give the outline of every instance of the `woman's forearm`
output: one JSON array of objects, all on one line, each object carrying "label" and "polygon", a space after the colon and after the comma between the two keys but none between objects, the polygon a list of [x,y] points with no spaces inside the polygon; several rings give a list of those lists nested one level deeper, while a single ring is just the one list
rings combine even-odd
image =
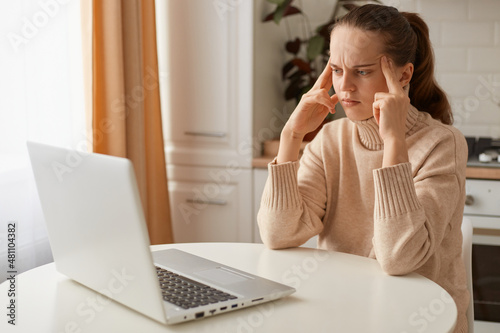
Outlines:
[{"label": "woman's forearm", "polygon": [[384,142],[384,146],[383,163],[382,167],[388,167],[403,163],[409,162],[408,151],[407,145],[405,140],[391,139],[385,139]]},{"label": "woman's forearm", "polygon": [[285,126],[281,134],[280,139],[279,149],[277,157],[277,163],[283,163],[296,161],[299,159],[299,155],[301,146],[303,140],[303,136],[297,135],[291,131]]}]

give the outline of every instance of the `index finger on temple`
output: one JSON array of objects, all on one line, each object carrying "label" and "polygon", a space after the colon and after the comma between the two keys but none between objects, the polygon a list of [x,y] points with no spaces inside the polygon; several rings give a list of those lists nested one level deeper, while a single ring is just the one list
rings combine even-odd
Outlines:
[{"label": "index finger on temple", "polygon": [[394,71],[394,66],[389,63],[389,59],[385,56],[384,55],[381,59],[381,65],[384,76],[386,80],[389,91],[389,92],[394,93],[399,91],[402,89],[398,82],[396,75]]},{"label": "index finger on temple", "polygon": [[324,89],[328,90],[331,88],[332,84],[332,71],[330,67],[330,63],[328,59],[328,62],[320,75],[314,85],[313,88],[320,89]]}]

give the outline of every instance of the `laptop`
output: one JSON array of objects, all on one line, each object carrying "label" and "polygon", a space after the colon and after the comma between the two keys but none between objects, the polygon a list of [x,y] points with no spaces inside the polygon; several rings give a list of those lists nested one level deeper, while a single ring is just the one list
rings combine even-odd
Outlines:
[{"label": "laptop", "polygon": [[57,271],[105,296],[161,323],[173,324],[220,314],[278,299],[296,292],[294,288],[176,249],[151,252],[147,228],[132,164],[128,159],[66,149],[28,141],[28,149]]}]

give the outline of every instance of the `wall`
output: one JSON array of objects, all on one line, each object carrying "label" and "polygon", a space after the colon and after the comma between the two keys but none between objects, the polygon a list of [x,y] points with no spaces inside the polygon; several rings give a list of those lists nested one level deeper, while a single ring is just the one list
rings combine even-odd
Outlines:
[{"label": "wall", "polygon": [[282,95],[285,87],[281,79],[281,68],[286,55],[282,46],[285,39],[286,35],[282,27],[270,22],[263,23],[262,19],[267,13],[271,12],[273,7],[264,0],[254,0],[254,63],[253,92],[253,136],[255,145],[254,156],[260,156],[260,143],[278,136],[282,126],[286,120],[288,115]]},{"label": "wall", "polygon": [[438,81],[449,95],[455,117],[455,126],[462,130],[466,135],[491,135],[500,138],[500,0],[455,0],[451,1],[419,0],[414,2],[415,10],[420,13],[429,24],[436,57],[436,72]]},{"label": "wall", "polygon": [[[455,117],[455,125],[467,135],[479,136],[484,135],[500,137],[500,0],[387,0],[382,2],[395,7],[402,11],[412,11],[420,13],[429,26],[436,59],[436,75],[438,82],[448,94]],[[294,103],[285,103],[282,95],[285,88],[280,75],[282,66],[287,56],[284,50],[284,42],[287,38],[286,26],[282,23],[278,26],[272,22],[262,23],[262,18],[274,8],[264,0],[255,0],[254,45],[254,138],[259,141],[269,139],[272,132],[277,137],[281,129],[277,126],[280,121],[286,121],[286,115],[293,110]],[[295,0],[296,4],[308,14],[310,25],[314,28],[327,19],[336,5],[336,0]],[[304,28],[303,20],[290,18],[290,29],[293,35]]]}]

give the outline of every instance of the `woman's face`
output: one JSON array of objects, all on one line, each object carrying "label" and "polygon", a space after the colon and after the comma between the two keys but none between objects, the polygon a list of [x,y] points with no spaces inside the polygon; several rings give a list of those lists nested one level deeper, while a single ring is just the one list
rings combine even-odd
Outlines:
[{"label": "woman's face", "polygon": [[373,116],[372,105],[374,101],[374,96],[376,92],[388,92],[386,80],[381,67],[381,58],[383,55],[383,46],[382,39],[377,33],[349,27],[340,26],[335,29],[331,35],[330,52],[330,65],[332,69],[332,76],[333,86],[341,104],[345,111],[347,117],[352,120],[364,120]]}]

